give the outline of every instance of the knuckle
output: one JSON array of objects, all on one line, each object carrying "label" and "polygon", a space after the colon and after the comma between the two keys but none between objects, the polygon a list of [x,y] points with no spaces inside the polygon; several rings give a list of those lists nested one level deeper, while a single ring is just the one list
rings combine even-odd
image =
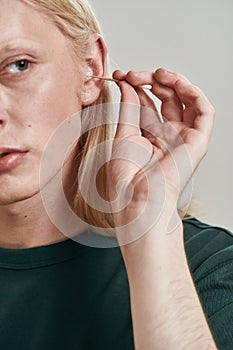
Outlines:
[{"label": "knuckle", "polygon": [[181,80],[187,83],[191,84],[190,80],[188,78],[181,74],[178,74],[178,75],[180,79]]},{"label": "knuckle", "polygon": [[161,97],[163,103],[165,103],[170,102],[170,101],[175,99],[176,97],[176,95],[174,91],[172,90],[168,90],[170,91],[164,91]]},{"label": "knuckle", "polygon": [[191,98],[191,96],[195,90],[193,86],[189,81],[182,79],[177,79],[174,85],[175,90],[177,90],[182,94],[186,95],[190,95]]},{"label": "knuckle", "polygon": [[179,73],[173,73],[176,78],[177,81],[180,81],[187,84],[191,84],[191,83],[188,79],[188,78],[183,75]]},{"label": "knuckle", "polygon": [[159,68],[155,70],[154,73],[154,74],[159,73],[164,71],[163,68]]},{"label": "knuckle", "polygon": [[132,79],[136,77],[137,74],[138,73],[132,70],[131,70],[127,72],[126,77],[128,79]]}]

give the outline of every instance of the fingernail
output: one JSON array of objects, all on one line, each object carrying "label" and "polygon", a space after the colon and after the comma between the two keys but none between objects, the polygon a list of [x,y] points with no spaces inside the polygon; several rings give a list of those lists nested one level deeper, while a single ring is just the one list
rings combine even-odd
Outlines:
[{"label": "fingernail", "polygon": [[172,74],[172,72],[171,72],[166,69],[161,67],[162,68],[160,68],[156,71],[159,71],[163,74]]},{"label": "fingernail", "polygon": [[168,70],[164,69],[164,72],[168,74],[172,74],[174,73]]}]

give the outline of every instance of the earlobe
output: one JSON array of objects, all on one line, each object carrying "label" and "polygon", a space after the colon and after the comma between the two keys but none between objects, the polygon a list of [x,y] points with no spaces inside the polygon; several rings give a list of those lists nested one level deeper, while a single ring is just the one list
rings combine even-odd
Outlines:
[{"label": "earlobe", "polygon": [[86,75],[84,83],[83,106],[87,106],[95,103],[98,99],[100,94],[103,87],[103,81],[99,79],[93,79],[90,75],[95,75],[104,76],[106,72],[106,65],[107,49],[104,41],[100,34],[94,33],[92,38],[93,42],[91,46],[91,50],[86,58],[86,66],[85,64]]}]

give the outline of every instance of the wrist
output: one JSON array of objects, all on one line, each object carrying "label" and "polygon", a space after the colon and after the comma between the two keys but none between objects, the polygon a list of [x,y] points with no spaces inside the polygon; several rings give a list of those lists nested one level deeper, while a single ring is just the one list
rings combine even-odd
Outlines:
[{"label": "wrist", "polygon": [[[183,240],[183,225],[182,221],[177,212],[174,215],[175,219],[170,217],[169,218],[163,214],[154,227],[138,239],[128,244],[120,246],[121,252],[124,259],[127,270],[137,271],[137,269],[142,267],[142,261],[144,265],[146,264],[150,264],[150,259],[155,260],[161,261],[161,253],[166,255],[174,248],[180,250],[181,254],[185,256]],[[167,229],[173,227],[172,231]]]}]

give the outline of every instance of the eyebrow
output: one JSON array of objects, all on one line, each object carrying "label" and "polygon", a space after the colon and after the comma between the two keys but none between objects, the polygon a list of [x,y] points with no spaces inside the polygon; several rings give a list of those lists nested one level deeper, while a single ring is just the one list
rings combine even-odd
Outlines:
[{"label": "eyebrow", "polygon": [[0,44],[0,58],[4,53],[9,52],[11,52],[16,50],[20,48],[20,47],[25,48],[27,48],[33,50],[37,46],[35,42],[30,41],[23,39],[25,40],[19,39],[16,39]]},{"label": "eyebrow", "polygon": [[19,39],[17,40],[16,38],[15,40],[7,41],[1,45],[0,43],[0,52],[5,51],[11,50],[17,48],[22,41]]}]

